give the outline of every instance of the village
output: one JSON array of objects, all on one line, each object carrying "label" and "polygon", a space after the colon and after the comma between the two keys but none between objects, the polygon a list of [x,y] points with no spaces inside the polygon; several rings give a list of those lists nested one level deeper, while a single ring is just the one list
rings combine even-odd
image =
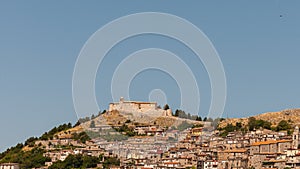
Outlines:
[{"label": "village", "polygon": [[[83,142],[70,137],[70,132],[76,132],[77,129],[84,127],[84,124],[66,131],[60,132],[51,139],[47,140],[38,140],[34,142],[35,146],[42,146],[45,150],[43,156],[52,160],[45,162],[45,166],[40,168],[46,168],[51,167],[56,161],[64,161],[69,155],[82,155],[102,158],[96,168],[113,168],[117,169],[121,168],[148,169],[184,169],[188,168],[193,169],[254,169],[275,168],[279,169],[300,168],[299,129],[296,125],[291,131],[275,131],[261,127],[250,131],[234,130],[222,135],[222,130],[218,128],[214,128],[209,122],[200,124],[186,125],[186,127],[180,129],[172,127],[161,126],[156,124],[142,125],[137,125],[132,129],[133,135],[128,136],[126,132],[119,129],[123,126],[127,124],[122,122],[114,125],[108,124],[94,124],[85,129],[85,133],[98,133],[97,137],[92,138]],[[171,116],[166,110],[158,109],[155,105],[148,106],[143,102],[141,107],[139,102],[127,102],[121,99],[119,103],[111,104],[108,114],[115,110],[122,111],[128,110],[130,112],[139,110],[139,113],[156,110],[164,116]],[[119,163],[103,167],[103,163],[106,158],[114,158],[119,160]],[[8,168],[17,169],[19,164],[11,163],[0,164],[0,169],[6,169]],[[108,136],[119,139],[113,140],[107,140]],[[183,124],[188,120],[183,120]]]},{"label": "village", "polygon": [[[51,162],[44,164],[50,167],[52,163],[59,160],[64,161],[69,154],[82,154],[91,156],[116,157],[120,159],[120,166],[113,166],[110,168],[124,168],[151,169],[184,168],[213,169],[235,169],[240,168],[244,169],[249,168],[300,168],[300,152],[298,148],[299,128],[296,127],[291,137],[284,132],[274,132],[266,130],[258,130],[244,134],[237,132],[232,132],[225,138],[216,136],[218,131],[203,131],[203,128],[196,128],[188,129],[183,132],[175,130],[167,132],[162,132],[158,129],[152,129],[153,136],[140,138],[134,137],[124,141],[109,142],[101,140],[94,140],[88,141],[84,144],[78,144],[75,140],[62,138],[57,140],[52,140],[41,142],[37,142],[36,144],[52,145],[46,148],[48,152],[43,155],[51,158]],[[83,148],[67,149],[62,149],[59,151],[50,151],[57,144],[62,145],[71,145]],[[168,139],[182,137],[186,133],[186,138],[178,142],[169,141]],[[102,168],[101,164],[99,164],[98,168]]]}]

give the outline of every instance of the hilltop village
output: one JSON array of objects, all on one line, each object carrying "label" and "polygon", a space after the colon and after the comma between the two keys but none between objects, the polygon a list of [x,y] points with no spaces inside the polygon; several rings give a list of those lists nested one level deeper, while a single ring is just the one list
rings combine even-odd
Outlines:
[{"label": "hilltop village", "polygon": [[[159,108],[156,103],[148,102],[125,101],[122,97],[119,102],[110,104],[109,109],[87,120],[83,120],[74,126],[70,125],[62,125],[46,133],[39,138],[32,138],[27,140],[24,145],[18,145],[0,155],[0,169],[37,168],[103,168],[166,169],[184,169],[188,168],[195,169],[253,169],[276,168],[281,169],[300,168],[299,127],[290,119],[288,114],[278,122],[270,122],[253,117],[247,118],[247,121],[231,123],[224,119],[218,119],[220,125],[215,129],[212,121],[202,121],[197,118],[181,118],[174,115],[169,107]],[[28,156],[40,166],[34,164],[25,166],[19,157],[16,161],[14,152],[21,152],[22,156]],[[38,158],[32,155],[33,151],[43,156]]]}]

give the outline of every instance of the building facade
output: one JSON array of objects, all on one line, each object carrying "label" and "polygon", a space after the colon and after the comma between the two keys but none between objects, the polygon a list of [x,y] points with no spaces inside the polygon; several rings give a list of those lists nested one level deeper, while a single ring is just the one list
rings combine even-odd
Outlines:
[{"label": "building facade", "polygon": [[4,164],[0,164],[0,169],[19,169],[19,164],[15,163],[2,163]]},{"label": "building facade", "polygon": [[111,103],[109,105],[109,111],[111,111],[115,110],[123,112],[124,110],[125,112],[127,111],[142,112],[153,111],[157,109],[157,103],[153,102],[149,102],[131,101],[125,101],[124,98],[121,97],[119,102]]}]

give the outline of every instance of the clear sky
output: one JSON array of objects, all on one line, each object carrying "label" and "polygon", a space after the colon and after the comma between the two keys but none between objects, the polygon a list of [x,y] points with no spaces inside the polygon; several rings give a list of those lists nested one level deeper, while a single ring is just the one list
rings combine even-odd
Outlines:
[{"label": "clear sky", "polygon": [[[265,112],[299,107],[300,85],[299,75],[300,71],[300,1],[273,1],[205,1],[147,1],[70,1],[0,1],[0,108],[0,152],[31,136],[37,136],[57,125],[67,122],[76,123],[77,119],[72,100],[72,76],[76,60],[81,49],[90,36],[102,26],[113,20],[126,15],[141,12],[161,12],[173,14],[186,19],[201,29],[213,43],[219,54],[225,70],[227,81],[227,98],[224,116],[233,117],[243,117]],[[183,45],[171,39],[164,37],[152,35],[146,35],[131,38],[115,46],[105,58],[103,65],[99,68],[96,80],[96,90],[98,102],[101,110],[107,109],[108,103],[112,101],[110,94],[110,82],[113,71],[120,61],[132,52],[145,48],[156,47],[172,51],[181,57],[194,72],[201,89],[201,108],[200,115],[204,115],[208,111],[210,100],[209,81],[205,70],[202,64],[188,58],[192,53]],[[142,72],[133,80],[130,89],[131,99],[148,101],[150,90],[160,88],[168,95],[168,102],[173,109],[178,108],[180,94],[174,80],[162,72],[155,70]],[[158,78],[161,83],[151,83]]]}]

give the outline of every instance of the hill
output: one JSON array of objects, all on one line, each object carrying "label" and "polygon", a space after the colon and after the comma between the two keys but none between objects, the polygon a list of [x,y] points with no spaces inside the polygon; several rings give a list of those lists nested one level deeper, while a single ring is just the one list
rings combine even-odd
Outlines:
[{"label": "hill", "polygon": [[155,125],[163,127],[177,127],[184,122],[186,122],[192,124],[204,124],[204,122],[200,121],[193,120],[187,119],[171,116],[161,116],[149,115],[145,113],[137,113],[133,112],[129,113],[120,112],[115,110],[113,111],[109,111],[102,114],[92,119],[81,124],[81,126],[85,129],[90,128],[92,122],[96,125],[94,126],[108,125],[113,126],[127,124],[135,125],[140,124],[147,126],[151,125]]},{"label": "hill", "polygon": [[[288,110],[284,110],[277,112],[268,112],[254,116],[251,116],[258,120],[262,120],[265,121],[270,122],[272,127],[273,127],[277,126],[280,122],[284,120],[288,122],[289,122],[292,127],[299,126],[300,126],[300,109],[286,109]],[[236,123],[241,123],[243,127],[247,125],[249,121],[249,117],[245,117],[247,118],[231,118],[223,120],[219,123],[219,127],[222,128],[229,124],[236,125]]]}]

